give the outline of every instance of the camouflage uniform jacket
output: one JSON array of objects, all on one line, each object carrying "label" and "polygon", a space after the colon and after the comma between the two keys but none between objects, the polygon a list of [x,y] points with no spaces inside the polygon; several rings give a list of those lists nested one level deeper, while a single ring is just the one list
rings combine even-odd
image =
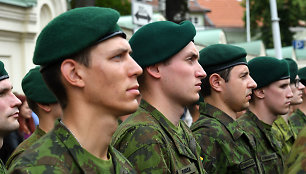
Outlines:
[{"label": "camouflage uniform jacket", "polygon": [[190,127],[195,136],[197,141],[200,145],[201,149],[201,156],[204,158],[203,163],[205,170],[209,173],[261,173],[257,166],[260,166],[255,158],[255,142],[253,137],[248,135],[239,127],[238,123],[225,113],[219,109],[207,103],[202,102],[200,105],[200,118]]},{"label": "camouflage uniform jacket", "polygon": [[283,168],[284,164],[283,158],[280,148],[281,150],[281,145],[272,135],[271,129],[271,125],[266,124],[258,119],[256,115],[251,112],[252,111],[246,110],[248,111],[237,120],[242,129],[249,134],[253,135],[254,138],[255,136],[256,146],[256,155],[257,157],[260,161],[263,166],[262,167],[264,171],[264,173],[269,174],[269,173],[274,174],[279,174],[283,172]]},{"label": "camouflage uniform jacket", "polygon": [[290,153],[288,158],[286,162],[285,169],[285,174],[305,174],[306,172],[306,167],[305,163],[306,157],[306,127],[302,129],[302,130],[292,147],[292,151]]},{"label": "camouflage uniform jacket", "polygon": [[10,167],[9,172],[24,173],[31,173],[35,174],[44,173],[54,173],[58,174],[67,173],[71,173],[75,174],[82,173],[118,173],[123,174],[132,173],[136,173],[131,165],[124,156],[111,146],[109,146],[109,153],[111,157],[113,165],[108,171],[101,171],[100,164],[96,164],[93,160],[89,159],[87,155],[89,152],[83,149],[71,132],[61,123],[57,121],[54,129],[41,138],[28,149],[21,154]]},{"label": "camouflage uniform jacket", "polygon": [[1,159],[0,160],[0,174],[6,174],[7,172],[7,171],[4,164],[3,163]]},{"label": "camouflage uniform jacket", "polygon": [[289,118],[288,121],[290,125],[294,135],[295,140],[297,137],[297,136],[302,129],[306,126],[306,116],[301,110],[297,109]]},{"label": "camouflage uniform jacket", "polygon": [[179,173],[206,173],[202,165],[199,154],[200,148],[187,125],[181,120],[179,124],[180,124],[182,132],[180,133],[176,130],[177,128],[160,112],[144,100],[141,100],[138,110],[133,114],[119,126],[113,137],[113,141],[112,143],[116,149],[123,153],[134,166],[138,173],[172,173],[170,174]]},{"label": "camouflage uniform jacket", "polygon": [[287,123],[282,116],[278,116],[278,118],[273,122],[272,127],[272,134],[281,144],[282,145],[281,150],[284,157],[286,157],[290,151],[295,139],[294,138],[293,132],[291,128]]},{"label": "camouflage uniform jacket", "polygon": [[44,135],[46,134],[38,125],[36,129],[30,137],[25,140],[20,144],[18,146],[11,155],[7,161],[6,164],[7,169],[9,169],[9,168],[16,158],[20,155],[33,144]]}]

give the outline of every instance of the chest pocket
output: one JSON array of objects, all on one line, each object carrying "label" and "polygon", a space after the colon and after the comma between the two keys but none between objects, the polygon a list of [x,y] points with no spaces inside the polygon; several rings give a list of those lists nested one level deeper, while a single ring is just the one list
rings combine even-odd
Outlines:
[{"label": "chest pocket", "polygon": [[194,174],[198,173],[197,170],[197,169],[194,164],[193,162],[192,164],[190,164],[186,166],[185,166],[182,168],[177,170],[176,173],[179,174]]},{"label": "chest pocket", "polygon": [[275,153],[270,154],[261,156],[261,161],[264,162],[268,162],[269,161],[278,159],[277,154]]},{"label": "chest pocket", "polygon": [[244,161],[240,163],[240,169],[243,170],[244,170],[251,167],[257,167],[254,165],[256,165],[255,161],[253,159],[249,159],[249,160]]}]

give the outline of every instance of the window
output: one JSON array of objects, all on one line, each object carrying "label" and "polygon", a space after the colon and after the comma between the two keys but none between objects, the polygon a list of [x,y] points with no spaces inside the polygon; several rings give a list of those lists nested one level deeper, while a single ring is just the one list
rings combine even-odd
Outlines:
[{"label": "window", "polygon": [[198,24],[198,17],[194,17],[194,23],[197,24]]}]

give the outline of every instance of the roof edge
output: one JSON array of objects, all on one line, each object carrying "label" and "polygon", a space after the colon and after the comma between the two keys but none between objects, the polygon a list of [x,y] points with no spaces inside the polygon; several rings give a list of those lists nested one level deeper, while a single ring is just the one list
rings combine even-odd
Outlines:
[{"label": "roof edge", "polygon": [[0,4],[1,3],[7,4],[15,6],[24,7],[26,8],[35,6],[37,4],[37,0],[0,0]]}]

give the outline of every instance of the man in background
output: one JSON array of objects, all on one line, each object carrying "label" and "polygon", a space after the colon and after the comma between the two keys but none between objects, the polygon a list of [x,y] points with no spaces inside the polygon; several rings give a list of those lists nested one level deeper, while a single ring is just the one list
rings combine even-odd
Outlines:
[{"label": "man in background", "polygon": [[250,60],[248,64],[250,70],[250,74],[257,84],[257,88],[254,89],[252,95],[249,108],[246,113],[241,116],[238,120],[239,124],[247,134],[251,135],[255,138],[256,144],[256,155],[262,165],[264,173],[269,173],[274,174],[283,172],[283,168],[284,162],[280,144],[271,133],[272,124],[277,118],[277,116],[285,114],[289,112],[290,100],[293,95],[290,86],[290,79],[288,65],[286,61],[271,57],[257,57]]},{"label": "man in background", "polygon": [[29,106],[32,111],[36,113],[39,118],[39,124],[36,128],[33,134],[19,145],[12,154],[6,163],[6,167],[9,168],[15,159],[45,134],[53,129],[56,119],[62,115],[62,111],[60,106],[56,98],[52,92],[48,88],[43,80],[42,76],[39,70],[41,66],[37,66],[37,67],[30,70],[25,76],[22,81],[22,88],[27,100]]},{"label": "man in background", "polygon": [[[4,65],[2,61],[0,61],[0,148],[1,148],[3,144],[3,137],[12,131],[18,129],[19,125],[18,120],[17,122],[19,111],[17,107],[21,105],[21,101],[12,93],[13,86],[9,80],[9,76],[4,67]],[[0,161],[0,173],[6,173],[6,169],[1,159]]]}]

